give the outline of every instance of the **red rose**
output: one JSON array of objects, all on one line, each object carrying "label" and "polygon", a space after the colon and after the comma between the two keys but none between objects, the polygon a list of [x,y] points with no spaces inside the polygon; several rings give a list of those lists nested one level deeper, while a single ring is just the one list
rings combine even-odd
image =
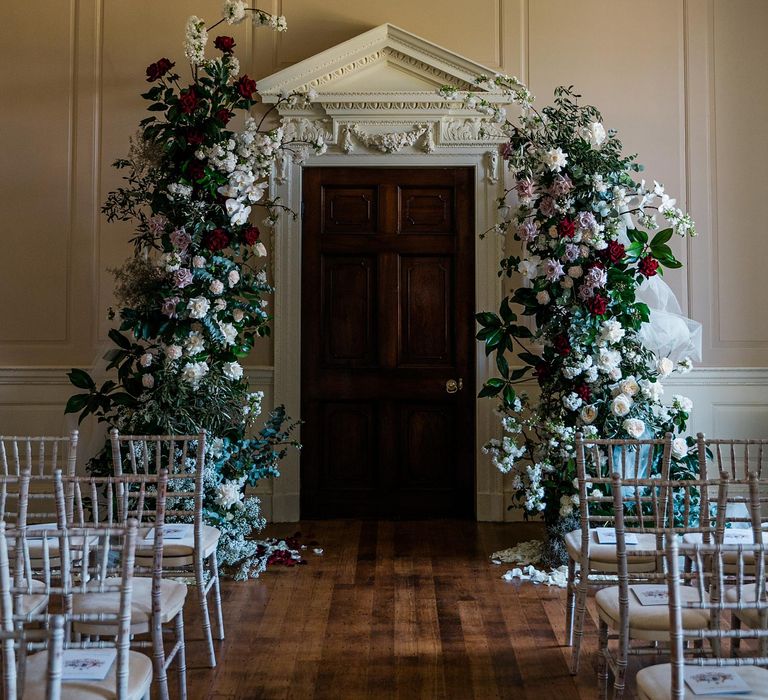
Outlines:
[{"label": "red rose", "polygon": [[250,100],[257,89],[256,82],[246,75],[241,76],[236,85],[238,92],[243,98]]},{"label": "red rose", "polygon": [[161,59],[147,67],[146,72],[148,82],[153,82],[167,73],[175,64],[166,58],[161,58]]},{"label": "red rose", "polygon": [[557,353],[563,356],[570,354],[571,350],[570,342],[566,334],[562,334],[557,336],[553,340],[553,345]]},{"label": "red rose", "polygon": [[187,143],[191,145],[199,145],[203,143],[204,139],[204,135],[199,129],[191,128],[187,130],[186,137]]},{"label": "red rose", "polygon": [[259,238],[260,232],[258,228],[253,226],[250,226],[243,231],[243,239],[247,245],[254,245]]},{"label": "red rose", "polygon": [[207,232],[204,234],[202,242],[203,246],[212,252],[216,252],[225,248],[229,245],[230,239],[229,234],[224,229],[218,228]]},{"label": "red rose", "polygon": [[589,402],[591,395],[591,390],[589,386],[585,384],[579,385],[581,386],[576,387],[575,391],[580,398],[585,402]]},{"label": "red rose", "polygon": [[205,174],[205,168],[201,162],[197,161],[190,162],[187,172],[188,177],[191,181],[195,182],[202,179]]},{"label": "red rose", "polygon": [[598,315],[603,315],[607,310],[607,299],[603,296],[599,294],[595,294],[587,303],[588,308],[593,314]]},{"label": "red rose", "polygon": [[607,246],[602,252],[604,256],[610,263],[614,264],[622,260],[625,254],[625,246],[617,241],[610,241]]},{"label": "red rose", "polygon": [[179,97],[179,101],[182,112],[186,114],[191,114],[197,108],[198,98],[193,86],[187,89],[182,91]]},{"label": "red rose", "polygon": [[575,224],[571,219],[565,218],[559,222],[558,227],[558,231],[562,237],[573,238],[575,234]]},{"label": "red rose", "polygon": [[215,112],[214,117],[215,119],[225,126],[229,122],[233,115],[233,113],[226,108],[221,108]]},{"label": "red rose", "polygon": [[231,54],[236,44],[233,38],[229,36],[217,36],[214,42],[214,46],[221,51],[226,54]]},{"label": "red rose", "polygon": [[550,366],[544,362],[543,362],[535,366],[534,374],[537,378],[539,384],[542,385],[545,381],[551,377],[552,372]]},{"label": "red rose", "polygon": [[647,277],[651,277],[656,275],[659,264],[657,260],[650,256],[646,256],[640,260],[638,267],[639,272]]}]

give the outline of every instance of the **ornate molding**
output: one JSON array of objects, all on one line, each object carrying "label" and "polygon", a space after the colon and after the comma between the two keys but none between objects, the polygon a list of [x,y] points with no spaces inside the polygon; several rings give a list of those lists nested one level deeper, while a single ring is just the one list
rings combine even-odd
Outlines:
[{"label": "ornate molding", "polygon": [[443,120],[443,127],[441,136],[442,142],[453,143],[482,143],[490,141],[502,142],[507,140],[501,125],[483,117],[471,117],[447,118]]},{"label": "ornate molding", "polygon": [[[367,133],[356,124],[348,124],[343,127],[341,142],[341,149],[348,154],[352,152],[354,147],[351,136],[353,136],[369,149],[376,150],[388,154],[397,153],[405,147],[413,146],[430,130],[428,125],[415,125],[408,131],[401,132]],[[423,151],[430,152],[434,149],[434,143],[428,135]]]},{"label": "ornate molding", "polygon": [[489,182],[493,184],[497,183],[499,179],[499,173],[500,155],[498,149],[494,149],[486,152],[485,156],[486,176]]},{"label": "ornate molding", "polygon": [[332,140],[332,135],[330,130],[327,126],[330,122],[329,118],[300,116],[302,117],[284,117],[282,121],[284,133],[286,140],[292,140],[310,143],[321,139],[326,142]]}]

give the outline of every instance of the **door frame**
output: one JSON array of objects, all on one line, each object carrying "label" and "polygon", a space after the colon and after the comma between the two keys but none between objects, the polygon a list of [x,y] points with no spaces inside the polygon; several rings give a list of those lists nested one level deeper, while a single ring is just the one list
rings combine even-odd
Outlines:
[{"label": "door frame", "polygon": [[[496,201],[504,192],[504,182],[486,144],[474,146],[457,146],[453,152],[386,154],[379,153],[329,154],[309,157],[303,164],[287,162],[279,180],[273,179],[272,193],[294,211],[300,214],[302,198],[302,167],[472,167],[475,174],[475,275],[475,302],[477,311],[495,310],[501,301],[502,281],[497,275],[498,261],[503,250],[502,238],[492,234],[480,240],[479,234],[496,224]],[[298,419],[301,403],[301,220],[285,214],[275,226],[273,249],[275,295],[273,328],[274,346],[274,404],[284,403],[290,416]],[[501,474],[482,451],[482,446],[498,433],[498,420],[494,413],[495,403],[488,400],[476,400],[475,421],[475,510],[477,521],[503,521],[505,512],[504,483]],[[272,482],[271,519],[278,522],[292,522],[300,519],[300,452],[290,451],[280,468],[281,477]],[[492,363],[478,342],[475,352],[475,383],[479,388],[492,372]]]}]

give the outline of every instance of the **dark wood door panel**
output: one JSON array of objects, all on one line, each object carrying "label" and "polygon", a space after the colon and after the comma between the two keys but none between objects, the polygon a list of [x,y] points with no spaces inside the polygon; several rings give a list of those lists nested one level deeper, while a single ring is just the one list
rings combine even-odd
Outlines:
[{"label": "dark wood door panel", "polygon": [[[474,512],[474,228],[474,172],[467,168],[307,168],[304,172],[304,210],[302,234],[302,486],[302,517],[467,517]],[[464,391],[446,394],[446,381],[462,378]]]},{"label": "dark wood door panel", "polygon": [[376,258],[372,255],[323,255],[321,257],[321,289],[324,336],[324,366],[332,367],[374,366],[377,358],[375,339],[376,331],[375,311],[376,305]]}]

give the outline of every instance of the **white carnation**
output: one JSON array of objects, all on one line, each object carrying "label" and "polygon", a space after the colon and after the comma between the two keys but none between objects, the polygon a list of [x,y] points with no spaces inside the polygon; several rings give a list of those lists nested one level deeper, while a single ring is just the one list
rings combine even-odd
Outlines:
[{"label": "white carnation", "polygon": [[592,121],[590,124],[582,129],[580,134],[584,140],[588,141],[593,148],[599,148],[606,139],[607,136],[606,131],[602,123],[598,121]]},{"label": "white carnation", "polygon": [[595,364],[598,368],[600,370],[606,373],[610,372],[613,369],[621,362],[621,355],[619,351],[601,348],[600,349],[595,360]]},{"label": "white carnation", "polygon": [[165,348],[165,354],[168,360],[174,361],[179,359],[182,355],[182,349],[179,345],[170,345]]},{"label": "white carnation", "polygon": [[234,361],[233,362],[223,363],[223,372],[225,376],[229,379],[234,380],[238,380],[242,378],[243,374],[243,368],[238,362]]},{"label": "white carnation", "polygon": [[224,340],[227,345],[234,345],[237,337],[237,330],[232,324],[228,323],[219,323],[218,325],[221,332],[224,337]]},{"label": "white carnation", "polygon": [[625,335],[625,330],[620,323],[614,320],[606,320],[601,325],[599,339],[604,344],[611,343],[611,344],[620,342]]}]

